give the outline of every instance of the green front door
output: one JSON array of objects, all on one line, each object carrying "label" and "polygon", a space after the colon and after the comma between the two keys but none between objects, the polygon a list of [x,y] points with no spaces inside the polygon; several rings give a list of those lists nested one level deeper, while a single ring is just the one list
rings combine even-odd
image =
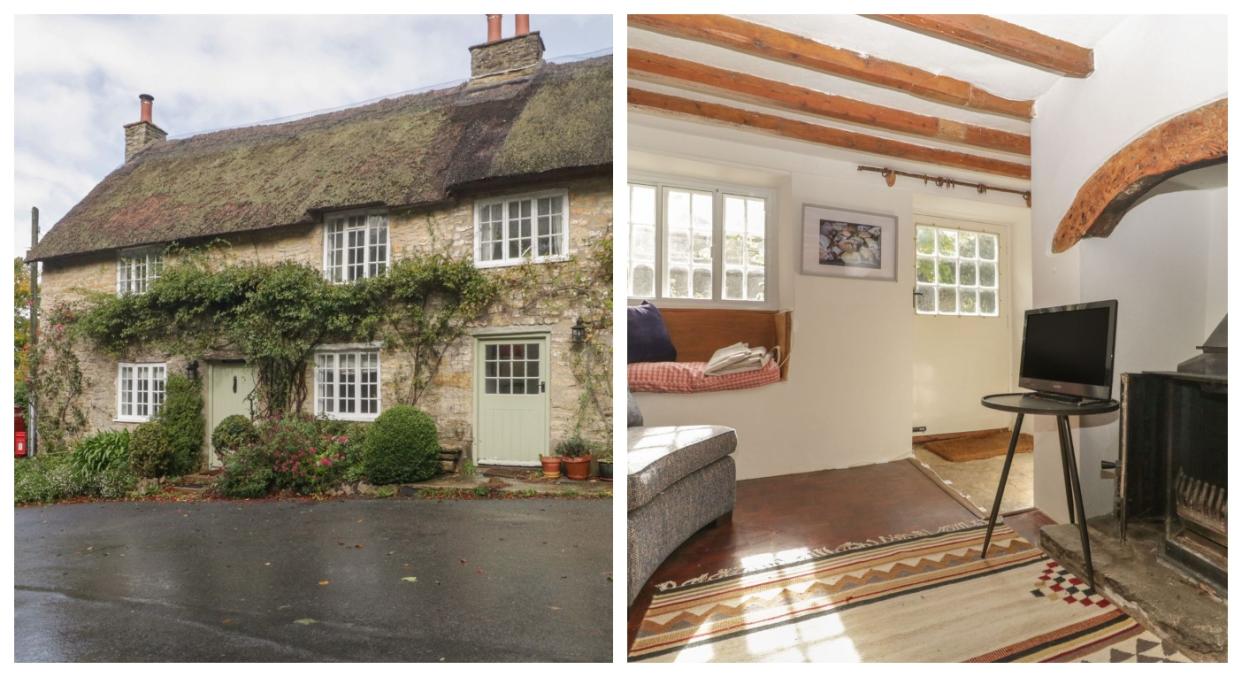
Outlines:
[{"label": "green front door", "polygon": [[477,463],[538,466],[540,454],[549,454],[548,340],[546,336],[534,337],[512,337],[480,339],[477,346],[475,387],[478,406],[475,442]]},{"label": "green front door", "polygon": [[210,367],[209,387],[207,404],[208,414],[207,445],[209,469],[221,466],[220,460],[211,447],[210,437],[216,426],[226,417],[237,414],[252,418],[254,414],[253,405],[255,385],[253,370],[243,362],[211,362]]}]

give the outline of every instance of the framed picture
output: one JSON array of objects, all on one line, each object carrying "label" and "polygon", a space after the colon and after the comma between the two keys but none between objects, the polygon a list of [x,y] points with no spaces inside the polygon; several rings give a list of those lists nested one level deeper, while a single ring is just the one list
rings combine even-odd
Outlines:
[{"label": "framed picture", "polygon": [[805,204],[804,209],[802,243],[802,274],[886,280],[897,280],[896,270],[898,226],[896,216],[848,210]]}]

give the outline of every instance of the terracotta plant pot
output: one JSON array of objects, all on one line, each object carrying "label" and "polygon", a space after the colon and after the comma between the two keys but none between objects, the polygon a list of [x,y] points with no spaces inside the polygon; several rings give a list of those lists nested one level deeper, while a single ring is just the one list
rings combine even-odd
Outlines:
[{"label": "terracotta plant pot", "polygon": [[587,480],[590,476],[591,455],[586,455],[577,457],[563,457],[563,461],[565,465],[567,477],[572,480]]},{"label": "terracotta plant pot", "polygon": [[545,478],[556,479],[561,476],[560,466],[562,461],[561,457],[555,456],[541,456],[542,471]]}]

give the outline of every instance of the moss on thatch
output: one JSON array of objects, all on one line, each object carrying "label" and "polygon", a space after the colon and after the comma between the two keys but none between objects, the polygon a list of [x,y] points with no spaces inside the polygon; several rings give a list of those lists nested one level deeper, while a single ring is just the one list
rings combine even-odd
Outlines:
[{"label": "moss on thatch", "polygon": [[219,235],[314,221],[319,210],[370,205],[402,207],[436,203],[449,197],[455,185],[611,164],[611,56],[573,63],[545,65],[533,78],[483,90],[463,86],[395,98],[291,122],[223,131],[155,144],[106,177],[30,251],[36,261],[73,254]]}]

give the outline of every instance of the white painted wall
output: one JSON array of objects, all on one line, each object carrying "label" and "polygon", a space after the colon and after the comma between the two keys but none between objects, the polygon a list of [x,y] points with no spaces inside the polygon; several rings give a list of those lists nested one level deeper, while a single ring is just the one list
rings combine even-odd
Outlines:
[{"label": "white painted wall", "polygon": [[[1223,190],[1169,193],[1153,197],[1129,212],[1109,239],[1084,241],[1066,253],[1051,255],[1051,237],[1078,189],[1095,169],[1129,141],[1163,120],[1227,95],[1226,18],[1217,16],[1138,16],[1127,18],[1094,46],[1096,71],[1087,79],[1064,78],[1038,100],[1032,128],[1032,247],[1033,303],[1037,307],[1111,298],[1120,299],[1116,371],[1170,368],[1191,355],[1226,308],[1225,194]],[[1100,476],[1099,460],[1116,458],[1117,416],[1094,417],[1075,430],[1087,514],[1101,514],[1111,509],[1113,482]],[[1054,423],[1050,419],[1036,422],[1035,505],[1056,519],[1067,518]]]},{"label": "white painted wall", "polygon": [[[890,461],[910,456],[913,347],[911,293],[913,285],[913,212],[917,196],[944,195],[943,190],[906,180],[889,189],[877,175],[857,173],[856,163],[830,159],[819,148],[630,111],[630,170],[642,172],[676,172],[697,178],[735,181],[747,173],[777,189],[780,306],[793,309],[792,359],[788,381],[753,390],[688,395],[637,394],[647,425],[699,423],[730,425],[738,430],[739,448],[735,456],[739,478],[760,477]],[[900,232],[897,282],[838,279],[798,274],[802,203],[818,204],[897,215]],[[1022,204],[1015,196],[989,194],[978,201],[1000,205]]]}]

